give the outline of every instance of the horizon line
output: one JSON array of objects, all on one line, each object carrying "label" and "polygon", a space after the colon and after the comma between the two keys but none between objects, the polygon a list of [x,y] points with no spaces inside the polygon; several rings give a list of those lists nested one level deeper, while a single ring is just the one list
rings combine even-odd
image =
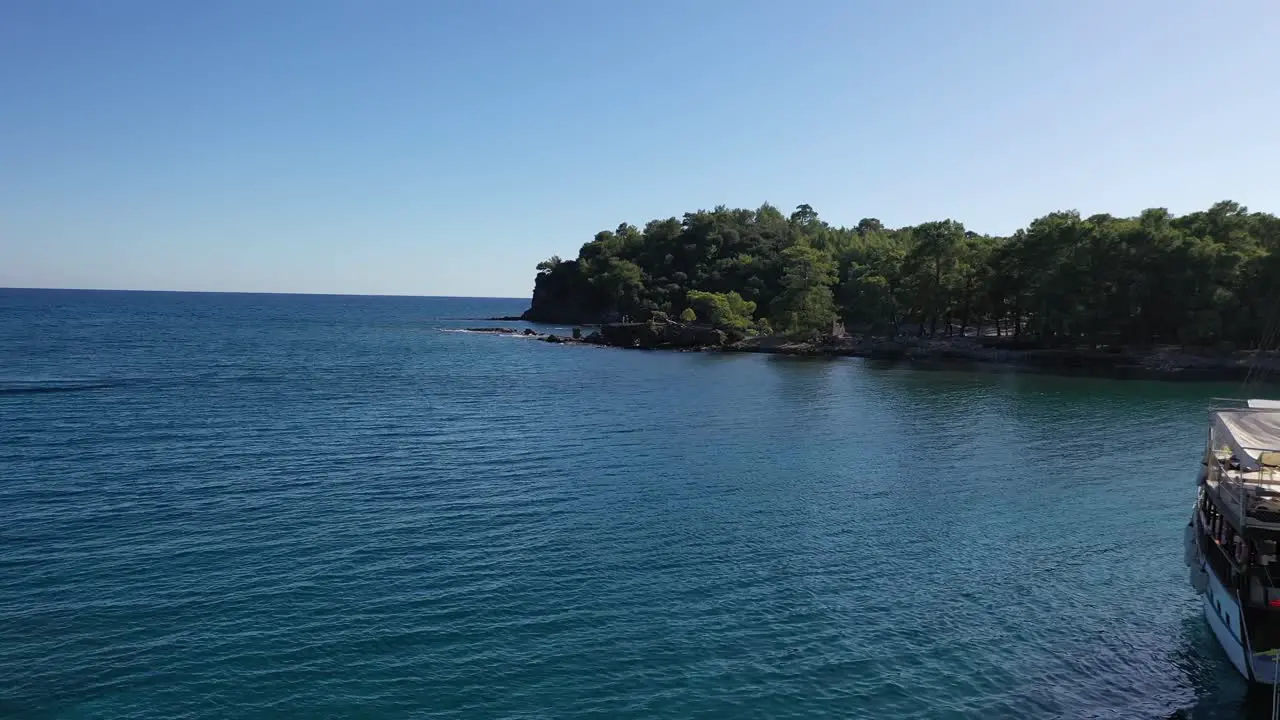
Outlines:
[{"label": "horizon line", "polygon": [[142,289],[98,288],[45,287],[0,286],[0,292],[7,291],[88,292],[122,292],[145,293],[198,294],[270,295],[288,295],[342,297],[395,297],[449,299],[525,300],[530,298],[520,297],[477,295],[422,295],[398,293],[352,293],[330,292],[274,291],[203,290]]}]

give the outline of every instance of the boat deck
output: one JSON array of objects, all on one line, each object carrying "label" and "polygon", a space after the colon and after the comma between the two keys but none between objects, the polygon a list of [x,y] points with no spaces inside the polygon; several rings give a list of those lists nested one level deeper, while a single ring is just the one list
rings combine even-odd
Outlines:
[{"label": "boat deck", "polygon": [[1206,483],[1222,508],[1238,516],[1243,506],[1246,525],[1252,527],[1263,527],[1269,529],[1280,530],[1280,474],[1270,471],[1256,472],[1226,471],[1217,479],[1212,474]]},{"label": "boat deck", "polygon": [[[1254,462],[1249,466],[1241,466],[1236,454],[1224,449],[1211,452],[1207,461],[1206,484],[1222,509],[1238,518],[1242,516],[1246,526],[1280,531],[1280,467]],[[1257,453],[1270,462],[1274,453]]]}]

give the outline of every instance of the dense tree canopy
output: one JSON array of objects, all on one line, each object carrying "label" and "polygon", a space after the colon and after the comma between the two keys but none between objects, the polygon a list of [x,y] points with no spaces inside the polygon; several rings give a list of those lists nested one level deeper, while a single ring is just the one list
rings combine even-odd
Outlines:
[{"label": "dense tree canopy", "polygon": [[1280,292],[1270,280],[1280,276],[1280,219],[1227,201],[1177,218],[1164,209],[1149,209],[1130,219],[1061,211],[1037,219],[1008,238],[978,235],[952,219],[890,230],[870,217],[849,228],[829,226],[809,205],[800,205],[789,217],[767,204],[755,210],[718,208],[650,222],[642,229],[626,224],[597,234],[572,261],[553,257],[539,265],[529,319],[562,322],[595,322],[628,316],[644,320],[659,312],[739,329],[799,333],[826,333],[838,319],[854,330],[883,335],[995,334],[1045,344],[1229,343],[1246,348],[1273,341],[1280,319]]}]

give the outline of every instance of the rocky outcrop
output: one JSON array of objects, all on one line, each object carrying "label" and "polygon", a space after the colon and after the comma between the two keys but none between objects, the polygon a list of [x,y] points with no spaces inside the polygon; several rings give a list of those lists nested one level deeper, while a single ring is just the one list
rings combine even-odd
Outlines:
[{"label": "rocky outcrop", "polygon": [[598,333],[594,333],[584,341],[615,347],[649,349],[723,349],[744,338],[741,334],[706,326],[668,322],[651,321],[646,323],[612,323],[602,325]]},{"label": "rocky outcrop", "polygon": [[725,349],[742,352],[756,352],[806,356],[855,357],[904,362],[923,368],[990,367],[1062,375],[1081,375],[1128,379],[1203,381],[1241,381],[1250,375],[1280,377],[1280,357],[1271,354],[1207,352],[1169,346],[1153,348],[1040,348],[1033,345],[979,341],[973,338],[930,339],[926,338],[824,338],[811,341],[796,342],[773,336],[749,338]]},{"label": "rocky outcrop", "polygon": [[585,335],[576,327],[570,336],[538,333],[532,329],[492,328],[468,328],[473,332],[533,336],[551,344],[592,345],[633,349],[710,350],[763,353],[815,357],[859,357],[890,362],[906,362],[920,368],[990,367],[1051,374],[1101,376],[1119,378],[1202,381],[1239,381],[1248,378],[1280,379],[1280,354],[1199,350],[1172,346],[1137,348],[1041,348],[1028,343],[1007,343],[970,337],[938,339],[907,337],[890,339],[861,336],[829,337],[800,340],[775,335],[746,337],[738,332],[707,326],[666,321],[638,323],[607,323]]}]

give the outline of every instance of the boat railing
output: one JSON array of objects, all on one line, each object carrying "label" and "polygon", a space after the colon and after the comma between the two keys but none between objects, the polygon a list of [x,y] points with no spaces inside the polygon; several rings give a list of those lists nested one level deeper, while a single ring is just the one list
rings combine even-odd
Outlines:
[{"label": "boat railing", "polygon": [[1248,407],[1248,400],[1240,398],[1215,397],[1210,399],[1211,404],[1209,408],[1211,412],[1217,410],[1229,410],[1244,409]]},{"label": "boat railing", "polygon": [[1210,411],[1221,410],[1245,410],[1274,411],[1280,408],[1280,401],[1268,399],[1215,397],[1210,399],[1211,404]]},{"label": "boat railing", "polygon": [[[1231,458],[1216,452],[1212,455],[1213,461],[1208,463],[1206,481],[1215,492],[1223,512],[1235,517],[1241,526],[1280,530],[1280,467],[1261,465],[1256,469],[1247,470],[1230,467]],[[1274,451],[1280,458],[1280,450]]]}]

